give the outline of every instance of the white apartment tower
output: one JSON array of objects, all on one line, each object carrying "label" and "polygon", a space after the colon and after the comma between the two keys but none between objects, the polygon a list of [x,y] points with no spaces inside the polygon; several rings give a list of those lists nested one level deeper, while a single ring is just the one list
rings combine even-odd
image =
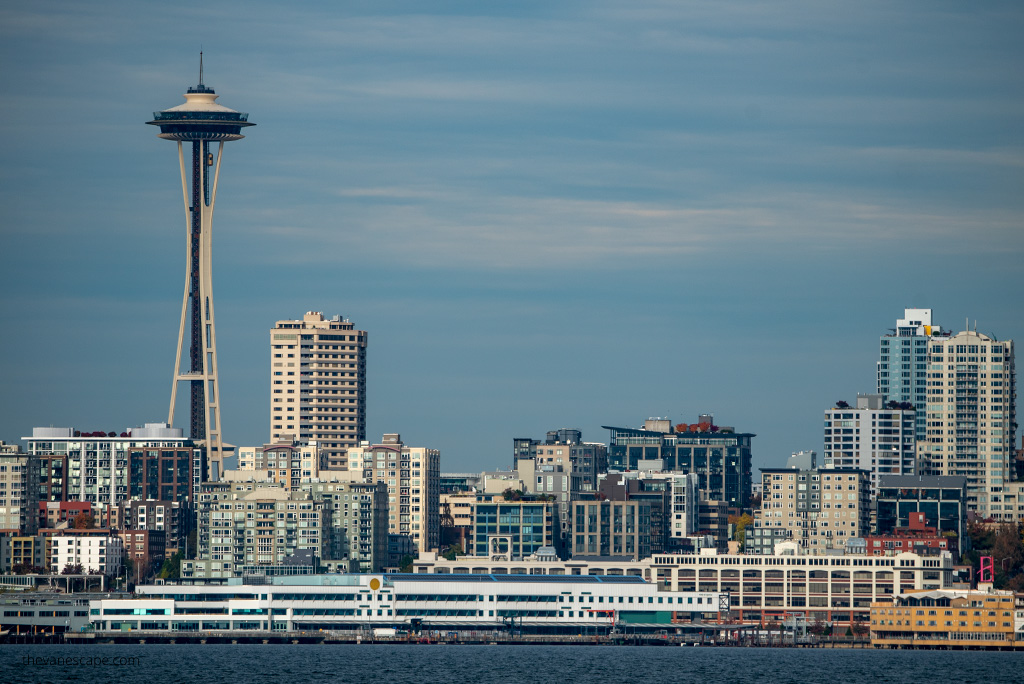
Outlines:
[{"label": "white apartment tower", "polygon": [[344,468],[347,448],[358,446],[365,439],[366,409],[366,360],[367,332],[355,329],[349,320],[336,316],[328,320],[319,312],[307,312],[301,320],[281,320],[270,330],[271,362],[270,436],[272,442],[297,440],[302,443],[316,442],[326,456],[328,468]]},{"label": "white apartment tower", "polygon": [[915,410],[901,409],[893,403],[886,402],[882,394],[857,395],[856,407],[839,406],[825,410],[823,467],[827,469],[837,468],[860,469],[869,472],[871,496],[875,496],[879,475],[916,475],[915,442]]},{"label": "white apartment tower", "polygon": [[1003,501],[1013,477],[1015,429],[1015,367],[1013,341],[1000,341],[975,331],[965,331],[944,339],[934,339],[929,342],[928,367],[927,439],[919,448],[923,474],[967,477],[967,507],[981,516],[1002,520],[1013,520],[1018,517],[1012,506]]}]

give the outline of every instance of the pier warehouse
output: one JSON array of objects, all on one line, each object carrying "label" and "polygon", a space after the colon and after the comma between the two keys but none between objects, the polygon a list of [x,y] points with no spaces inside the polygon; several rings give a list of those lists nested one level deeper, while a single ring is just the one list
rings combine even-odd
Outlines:
[{"label": "pier warehouse", "polygon": [[657,585],[635,576],[546,576],[479,574],[341,574],[259,577],[257,584],[246,584],[240,577],[219,585],[157,585],[136,587],[136,598],[102,599],[90,602],[90,619],[97,632],[196,632],[212,630],[290,632],[414,627],[439,630],[516,628],[546,634],[574,634],[585,628],[601,634],[622,623],[637,630],[665,628],[677,624],[716,620],[722,597],[716,592],[659,591]]}]

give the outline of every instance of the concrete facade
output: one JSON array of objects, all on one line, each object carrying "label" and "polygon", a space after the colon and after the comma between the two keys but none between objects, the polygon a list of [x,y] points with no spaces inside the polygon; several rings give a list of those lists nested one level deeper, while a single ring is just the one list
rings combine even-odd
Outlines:
[{"label": "concrete facade", "polygon": [[932,339],[928,345],[928,369],[927,438],[919,449],[922,475],[962,476],[967,478],[967,508],[982,517],[1002,521],[1024,520],[1024,501],[1020,500],[1019,489],[1011,486],[1015,476],[1015,459],[1016,395],[1014,345],[1011,340],[1001,341],[975,331],[964,331],[945,339]]},{"label": "concrete facade", "polygon": [[438,548],[440,541],[440,454],[438,450],[422,447],[411,447],[403,444],[399,433],[384,434],[381,444],[363,443],[347,450],[345,457],[350,471],[362,472],[362,481],[370,483],[384,483],[387,488],[390,533],[411,535],[419,553]]},{"label": "concrete facade", "polygon": [[851,468],[865,470],[870,474],[870,485],[872,497],[876,493],[879,475],[916,475],[915,441],[916,427],[914,409],[887,408],[884,395],[858,395],[855,407],[835,407],[825,410],[823,468]]},{"label": "concrete facade", "polygon": [[[811,550],[842,549],[851,539],[864,537],[869,531],[871,509],[869,491],[869,479],[867,471],[852,469],[813,469],[809,470],[783,469],[761,469],[764,495],[761,508],[755,512],[754,527],[786,530],[791,539],[805,549]],[[769,548],[750,549],[763,554],[773,553]]]},{"label": "concrete facade", "polygon": [[870,605],[901,592],[950,588],[953,566],[951,556],[924,557],[909,553],[886,557],[844,554],[802,554],[794,543],[779,546],[774,557],[719,553],[712,549],[702,549],[699,554],[662,554],[638,561],[623,559],[586,559],[562,561],[539,557],[514,560],[496,556],[460,557],[451,561],[429,553],[414,563],[415,573],[504,573],[534,575],[635,575],[656,583],[661,589],[728,594],[731,608],[730,619],[746,623],[771,623],[795,612],[813,619],[845,624],[869,622]]},{"label": "concrete facade", "polygon": [[319,312],[307,312],[301,320],[281,320],[270,330],[271,364],[270,433],[273,442],[297,440],[302,443],[316,442],[325,454],[329,467],[343,469],[347,468],[346,450],[366,439],[366,357],[368,338],[366,331],[356,330],[351,322],[338,316],[328,320]]},{"label": "concrete facade", "polygon": [[98,573],[113,577],[120,572],[124,557],[124,543],[120,537],[107,531],[96,530],[89,534],[68,534],[54,535],[51,541],[51,550],[50,569],[53,574],[61,574],[66,566],[81,565],[83,573]]}]

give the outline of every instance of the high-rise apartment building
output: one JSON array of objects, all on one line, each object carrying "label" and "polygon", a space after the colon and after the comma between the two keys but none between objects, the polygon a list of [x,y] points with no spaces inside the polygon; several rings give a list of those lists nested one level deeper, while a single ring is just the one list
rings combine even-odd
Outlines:
[{"label": "high-rise apartment building", "polygon": [[856,468],[870,472],[871,494],[875,496],[879,475],[916,475],[915,448],[915,410],[898,408],[894,403],[887,404],[883,395],[858,395],[855,408],[843,402],[825,411],[823,464],[825,468]]},{"label": "high-rise apartment building", "polygon": [[192,578],[226,578],[244,574],[247,568],[281,565],[287,557],[305,549],[320,559],[331,558],[335,550],[332,546],[336,538],[332,531],[330,503],[314,499],[309,492],[288,492],[280,483],[234,482],[219,481],[203,484],[197,506],[197,558],[182,562],[182,576]]},{"label": "high-rise apartment building", "polygon": [[948,337],[949,333],[932,324],[932,310],[908,308],[891,333],[880,338],[880,354],[877,366],[877,392],[885,396],[887,401],[912,404],[916,410],[915,439],[919,441],[926,438],[925,406],[927,402],[927,366],[928,343],[930,339]]},{"label": "high-rise apartment building", "polygon": [[1015,416],[1015,367],[1013,341],[1000,341],[975,331],[964,331],[945,339],[932,339],[928,346],[928,367],[927,438],[921,450],[922,474],[967,477],[967,508],[982,516],[1002,520],[1015,520],[1020,513],[1003,501],[1014,475]]},{"label": "high-rise apartment building", "polygon": [[699,534],[700,497],[699,492],[699,477],[695,472],[686,474],[674,474],[671,478],[671,489],[672,493],[671,506],[672,521],[669,535],[676,540]]},{"label": "high-rise apartment building", "polygon": [[19,534],[34,534],[37,528],[39,495],[38,490],[38,481],[33,472],[32,459],[27,454],[8,452],[0,456],[0,533]]},{"label": "high-rise apartment building", "polygon": [[270,402],[271,442],[294,440],[304,443],[316,441],[326,456],[329,468],[347,468],[346,449],[357,446],[365,439],[366,413],[366,362],[367,332],[355,329],[349,320],[336,316],[328,320],[319,312],[307,312],[301,320],[280,320],[270,332],[271,354],[271,397]]},{"label": "high-rise apartment building", "polygon": [[[851,539],[863,537],[868,533],[871,510],[867,471],[858,469],[784,468],[762,468],[763,499],[761,508],[756,512],[754,530],[747,528],[747,539],[752,542],[749,552],[768,555],[772,553],[771,545],[779,540],[778,531],[781,530],[802,547],[811,550],[821,550],[844,547]],[[757,548],[758,536],[764,544]]]},{"label": "high-rise apartment building", "polygon": [[362,480],[367,483],[385,482],[387,488],[390,533],[412,536],[417,552],[437,549],[440,542],[440,455],[437,449],[404,446],[399,434],[384,434],[381,444],[364,443],[347,451],[346,460],[350,470],[362,470]]},{"label": "high-rise apartment building", "polygon": [[307,480],[298,486],[301,491],[309,492],[315,500],[324,502],[331,518],[331,533],[334,537],[331,560],[338,561],[337,565],[349,572],[381,572],[388,561],[388,520],[387,487],[382,483],[369,483],[315,478]]},{"label": "high-rise apartment building", "polygon": [[[87,501],[99,506],[112,508],[132,498],[157,499],[182,502],[193,501],[203,472],[204,449],[196,447],[192,440],[183,436],[183,430],[164,423],[148,423],[123,432],[98,432],[86,433],[65,427],[35,427],[31,437],[25,437],[39,489],[49,491],[40,495],[41,500],[54,500],[54,495],[65,495],[68,500]],[[60,468],[62,481],[58,485],[55,465]]]}]

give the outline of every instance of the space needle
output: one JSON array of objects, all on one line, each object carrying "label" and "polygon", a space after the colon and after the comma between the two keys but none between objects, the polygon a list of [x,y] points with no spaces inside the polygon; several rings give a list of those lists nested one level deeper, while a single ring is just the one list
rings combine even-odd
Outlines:
[{"label": "space needle", "polygon": [[[225,141],[242,140],[241,128],[256,125],[248,121],[248,114],[235,111],[215,102],[218,97],[213,89],[203,84],[203,69],[201,52],[199,83],[184,94],[186,103],[158,112],[148,124],[160,127],[158,137],[177,142],[187,230],[186,275],[173,377],[168,423],[173,426],[178,383],[190,383],[191,410],[190,437],[206,445],[210,475],[216,479],[222,474],[223,450],[214,309],[212,289],[212,220]],[[187,320],[190,335],[188,369],[181,369]],[[186,164],[185,143],[191,143],[191,164]],[[212,152],[212,143],[216,143],[216,151]]]}]

